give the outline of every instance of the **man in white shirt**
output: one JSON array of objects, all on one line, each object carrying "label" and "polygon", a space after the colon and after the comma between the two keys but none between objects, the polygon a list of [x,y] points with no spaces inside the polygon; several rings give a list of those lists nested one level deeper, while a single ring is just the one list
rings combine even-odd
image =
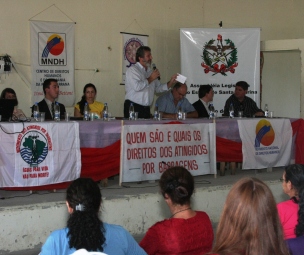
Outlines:
[{"label": "man in white shirt", "polygon": [[155,92],[156,93],[160,93],[168,90],[171,86],[175,84],[175,80],[177,76],[177,73],[171,77],[170,81],[162,85],[159,80],[160,74],[159,70],[155,68],[153,71],[151,68],[151,64],[152,60],[151,49],[146,46],[142,46],[137,49],[136,56],[136,64],[131,66],[126,73],[125,91],[126,91],[125,97],[124,108],[124,117],[127,118],[129,117],[129,108],[131,103],[133,103],[135,113],[138,112],[138,117],[148,119],[151,117],[150,110],[150,106],[152,105]]},{"label": "man in white shirt", "polygon": [[213,101],[214,92],[212,87],[209,85],[201,85],[199,89],[198,94],[199,100],[194,103],[193,102],[193,107],[195,108],[198,113],[198,117],[201,118],[208,118],[209,116],[209,103]]}]

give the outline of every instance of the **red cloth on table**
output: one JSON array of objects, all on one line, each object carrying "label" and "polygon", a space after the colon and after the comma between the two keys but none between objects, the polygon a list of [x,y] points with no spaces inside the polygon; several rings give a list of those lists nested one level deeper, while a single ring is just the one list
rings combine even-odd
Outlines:
[{"label": "red cloth on table", "polygon": [[220,162],[241,162],[243,161],[242,150],[242,143],[233,141],[223,138],[216,136],[216,153],[217,161]]},{"label": "red cloth on table", "polygon": [[304,164],[304,120],[302,119],[298,119],[298,120],[291,123],[293,131],[293,137],[296,133],[297,135],[295,141],[295,163],[300,164]]},{"label": "red cloth on table", "polygon": [[173,255],[181,254],[186,255],[201,255],[211,251],[213,240],[213,231],[210,219],[205,212],[196,211],[196,215],[190,219],[172,218],[161,221],[155,224],[150,228],[148,230],[142,241],[140,242],[140,246],[150,255],[170,254]]},{"label": "red cloth on table", "polygon": [[114,175],[119,174],[120,160],[120,140],[113,144],[104,148],[81,148],[81,156],[82,162],[81,177],[91,177],[94,181],[98,181]]}]

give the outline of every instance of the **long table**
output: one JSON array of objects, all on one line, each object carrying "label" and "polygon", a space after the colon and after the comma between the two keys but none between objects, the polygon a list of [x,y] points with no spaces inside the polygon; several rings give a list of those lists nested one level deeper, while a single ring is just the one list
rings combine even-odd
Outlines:
[{"label": "long table", "polygon": [[[119,173],[120,159],[120,147],[121,129],[123,124],[128,125],[134,125],[160,123],[167,124],[190,123],[209,123],[210,119],[188,119],[184,121],[161,120],[163,121],[143,120],[134,121],[124,120],[113,120],[106,122],[99,120],[91,122],[79,121],[79,130],[82,168],[81,169],[81,177],[89,177],[96,181],[115,175]],[[225,118],[216,118],[216,135],[217,161],[234,162],[242,162],[242,145],[238,129],[237,118],[233,119]],[[293,151],[292,155],[296,163],[304,163],[304,119],[290,119],[293,130]],[[59,184],[49,185],[34,187],[24,187],[23,190],[48,189],[58,189],[67,187],[68,183],[61,183]]]}]

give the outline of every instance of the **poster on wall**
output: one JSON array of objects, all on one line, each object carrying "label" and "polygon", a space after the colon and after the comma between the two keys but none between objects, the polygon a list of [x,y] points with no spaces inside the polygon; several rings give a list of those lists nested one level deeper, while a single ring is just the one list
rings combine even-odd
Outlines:
[{"label": "poster on wall", "polygon": [[32,78],[32,103],[39,102],[44,98],[43,87],[43,82],[47,79],[52,78],[58,80],[59,90],[59,96],[57,100],[62,103],[67,107],[73,106],[75,101],[74,84],[74,29],[75,23],[50,22],[38,21],[30,21],[31,41],[31,56]]},{"label": "poster on wall", "polygon": [[224,107],[226,100],[234,93],[236,81],[246,81],[249,85],[247,96],[252,98],[260,107],[260,28],[223,29],[187,28],[182,28],[180,31],[181,55],[181,72],[187,79],[188,92],[187,97],[191,103],[198,101],[198,91],[200,85],[212,85],[214,92],[213,103],[217,113],[220,117],[224,111]]},{"label": "poster on wall", "polygon": [[122,81],[120,85],[124,85],[125,83],[125,76],[127,69],[133,65],[134,64],[136,64],[136,53],[137,49],[141,46],[147,46],[148,44],[148,35],[145,35],[133,34],[121,32],[123,41],[123,45],[122,66]]}]

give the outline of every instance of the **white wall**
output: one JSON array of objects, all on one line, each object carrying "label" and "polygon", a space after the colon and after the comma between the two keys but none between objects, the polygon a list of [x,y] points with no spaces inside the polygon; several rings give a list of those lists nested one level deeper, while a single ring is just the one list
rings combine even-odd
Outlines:
[{"label": "white wall", "polygon": [[[29,20],[60,21],[76,21],[75,40],[75,82],[76,100],[80,99],[83,87],[86,83],[91,82],[97,86],[97,100],[109,103],[110,109],[113,115],[122,116],[124,96],[124,86],[119,85],[121,78],[121,66],[122,44],[120,32],[126,32],[148,34],[154,60],[160,70],[163,79],[168,80],[173,73],[180,71],[179,27],[204,27],[217,28],[219,22],[223,21],[223,28],[240,27],[261,27],[261,40],[278,40],[304,38],[303,21],[304,1],[298,0],[291,1],[281,0],[219,0],[215,1],[209,0],[114,0],[29,0],[25,1],[17,0],[0,0],[0,22],[1,26],[0,39],[0,54],[9,54],[17,64],[27,80],[31,81],[30,62],[30,39]],[[11,87],[16,90],[19,101],[19,106],[29,115],[31,106],[30,91],[14,70],[8,77],[1,76],[0,91],[6,87]],[[87,70],[95,68],[101,69],[99,73]]]},{"label": "white wall", "polygon": [[[299,49],[294,51],[276,51],[264,52],[264,65],[262,77],[262,108],[267,103],[270,111],[274,111],[274,116],[279,117],[287,117],[300,118],[300,98],[301,76],[301,61]],[[293,66],[293,68],[289,67]]]}]

